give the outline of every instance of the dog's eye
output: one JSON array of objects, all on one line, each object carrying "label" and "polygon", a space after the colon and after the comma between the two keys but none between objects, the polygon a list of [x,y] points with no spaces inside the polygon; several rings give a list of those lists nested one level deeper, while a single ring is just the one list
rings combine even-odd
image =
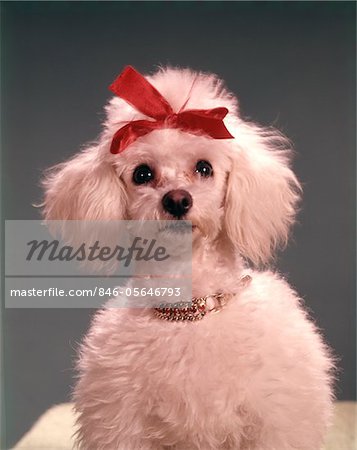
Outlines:
[{"label": "dog's eye", "polygon": [[213,174],[213,170],[212,166],[209,162],[204,160],[199,160],[196,165],[195,172],[200,174],[203,177],[211,177]]},{"label": "dog's eye", "polygon": [[148,165],[144,164],[142,164],[135,168],[134,172],[133,173],[133,182],[138,185],[147,183],[154,179],[154,172]]}]

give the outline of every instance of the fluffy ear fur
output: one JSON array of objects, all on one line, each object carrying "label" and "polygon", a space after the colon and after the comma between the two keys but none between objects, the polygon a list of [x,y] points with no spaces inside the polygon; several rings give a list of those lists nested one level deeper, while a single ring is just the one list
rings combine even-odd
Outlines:
[{"label": "fluffy ear fur", "polygon": [[291,153],[288,140],[275,130],[263,129],[251,124],[240,124],[236,133],[239,149],[234,153],[232,169],[228,179],[225,209],[226,210],[225,225],[228,236],[240,253],[257,265],[268,262],[277,246],[286,245],[290,226],[293,224],[301,189],[300,184],[289,166]]},{"label": "fluffy ear fur", "polygon": [[101,154],[99,146],[89,148],[71,159],[54,167],[48,171],[43,182],[45,193],[43,205],[43,212],[46,220],[119,220],[125,218],[126,202],[126,193],[123,183],[119,178],[110,162],[105,160]]}]

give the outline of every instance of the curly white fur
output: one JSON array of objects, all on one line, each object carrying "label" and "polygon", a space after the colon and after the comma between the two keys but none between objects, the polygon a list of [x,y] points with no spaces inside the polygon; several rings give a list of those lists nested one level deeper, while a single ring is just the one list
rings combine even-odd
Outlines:
[{"label": "curly white fur", "polygon": [[[107,106],[107,120],[99,142],[49,172],[45,181],[44,213],[47,219],[170,219],[162,207],[161,199],[167,191],[178,188],[190,191],[194,204],[186,216],[196,227],[193,238],[193,296],[199,296],[217,292],[236,292],[239,278],[247,272],[252,276],[252,284],[239,292],[223,311],[194,323],[168,323],[154,318],[150,309],[121,309],[108,306],[96,315],[81,348],[78,366],[80,377],[74,392],[79,419],[78,441],[84,449],[102,450],[157,450],[161,449],[198,450],[230,449],[249,450],[319,450],[332,410],[331,370],[333,361],[317,329],[304,311],[302,302],[283,279],[274,273],[254,271],[246,267],[248,259],[257,266],[268,262],[277,246],[286,244],[290,227],[294,221],[301,188],[289,164],[291,152],[288,140],[275,130],[262,128],[241,118],[236,100],[215,76],[167,67],[148,78],[177,112],[186,101],[186,109],[226,107],[230,110],[224,123],[236,139],[218,140],[173,129],[156,130],[136,141],[120,155],[110,155],[110,140],[121,125],[144,116],[116,96]],[[136,166],[145,163],[155,170],[155,181],[138,187],[132,183],[132,173]],[[202,179],[195,172],[195,163],[201,159],[211,161],[214,177]]]}]

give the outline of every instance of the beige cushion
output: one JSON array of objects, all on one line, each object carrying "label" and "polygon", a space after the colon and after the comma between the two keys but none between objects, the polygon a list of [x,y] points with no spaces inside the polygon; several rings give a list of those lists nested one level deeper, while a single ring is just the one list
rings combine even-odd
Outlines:
[{"label": "beige cushion", "polygon": [[[13,449],[26,449],[31,450],[44,449],[48,450],[63,449],[69,450],[73,448],[73,438],[72,436],[75,431],[75,415],[72,408],[72,404],[67,403],[54,406],[44,413],[27,433],[23,437]],[[329,433],[326,444],[325,450],[357,450],[356,430],[357,428],[357,403],[353,402],[337,402],[335,412],[334,424]]]},{"label": "beige cushion", "polygon": [[331,428],[327,437],[326,444],[324,448],[326,450],[357,450],[357,402],[337,402],[335,410],[333,426]]},{"label": "beige cushion", "polygon": [[26,449],[30,450],[43,449],[49,450],[62,449],[72,449],[74,440],[72,435],[75,431],[75,415],[72,403],[63,403],[65,404],[56,405],[47,410],[35,423],[32,427],[22,438],[13,449]]}]

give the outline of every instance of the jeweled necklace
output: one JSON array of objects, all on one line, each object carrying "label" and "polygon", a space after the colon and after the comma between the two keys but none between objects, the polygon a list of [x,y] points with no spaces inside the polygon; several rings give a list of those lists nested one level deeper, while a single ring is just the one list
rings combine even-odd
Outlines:
[{"label": "jeweled necklace", "polygon": [[[195,321],[200,320],[209,313],[216,313],[222,310],[224,307],[238,292],[232,293],[217,293],[201,297],[193,297],[190,302],[163,303],[156,307],[154,309],[155,316],[161,319],[169,321]],[[245,275],[240,278],[238,286],[241,289],[246,287],[250,283],[252,279],[250,275]]]}]

